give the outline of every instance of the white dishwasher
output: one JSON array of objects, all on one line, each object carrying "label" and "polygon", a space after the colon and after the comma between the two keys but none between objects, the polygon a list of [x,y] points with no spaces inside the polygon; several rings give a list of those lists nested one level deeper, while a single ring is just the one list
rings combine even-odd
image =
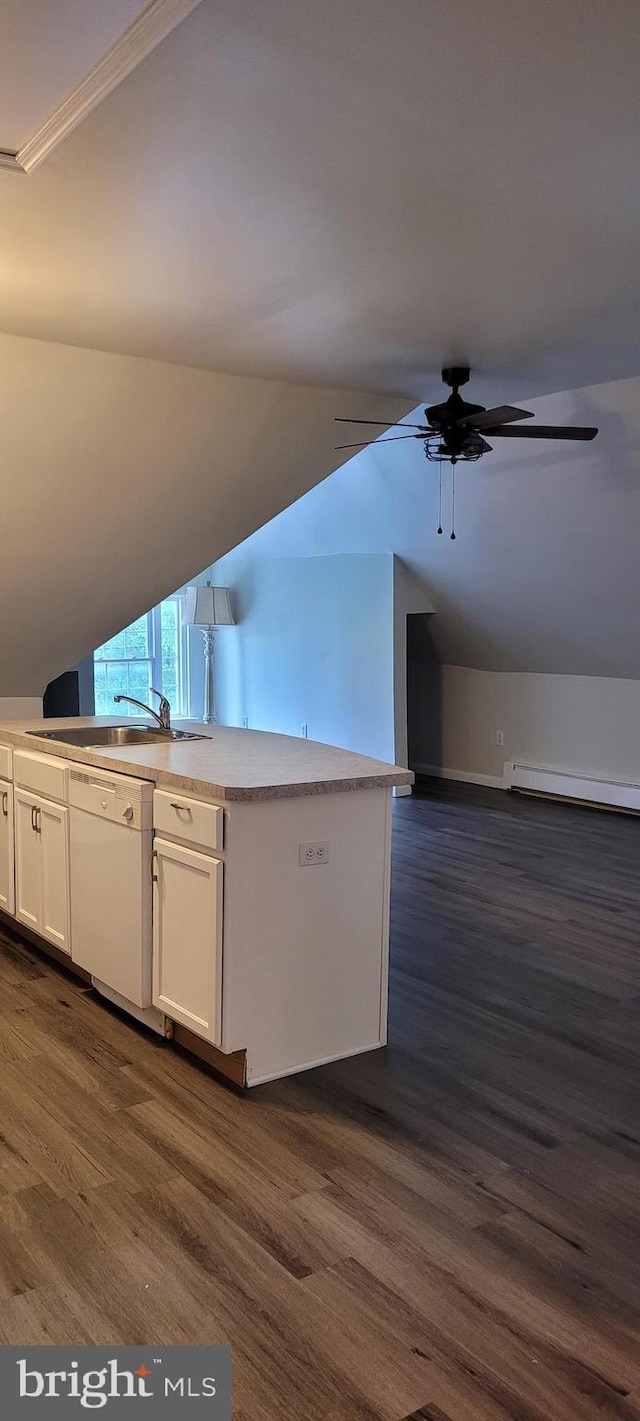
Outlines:
[{"label": "white dishwasher", "polygon": [[153,783],[121,774],[73,767],[69,775],[72,960],[91,974],[94,984],[103,994],[158,1031],[164,1032],[164,1017],[152,1005],[152,898],[150,870],[152,845],[152,809]]}]

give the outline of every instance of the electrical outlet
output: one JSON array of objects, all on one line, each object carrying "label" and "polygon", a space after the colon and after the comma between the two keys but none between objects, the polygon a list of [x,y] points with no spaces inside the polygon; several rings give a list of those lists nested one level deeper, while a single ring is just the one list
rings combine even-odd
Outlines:
[{"label": "electrical outlet", "polygon": [[504,734],[503,730],[499,729],[496,732],[496,745],[502,747],[504,744]]},{"label": "electrical outlet", "polygon": [[317,842],[313,843],[299,843],[298,862],[299,866],[313,866],[329,862],[329,846],[328,842]]},{"label": "electrical outlet", "polygon": [[301,738],[308,738],[308,723],[302,723],[301,728]]}]

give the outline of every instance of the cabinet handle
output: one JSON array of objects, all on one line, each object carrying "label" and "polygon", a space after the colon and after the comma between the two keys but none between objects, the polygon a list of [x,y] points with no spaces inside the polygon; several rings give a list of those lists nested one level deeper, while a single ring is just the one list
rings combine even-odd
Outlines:
[{"label": "cabinet handle", "polygon": [[36,814],[36,806],[32,804],[31,809],[31,826],[33,831],[37,833]]},{"label": "cabinet handle", "polygon": [[2,795],[2,812],[5,818],[8,818],[8,791],[4,791]]},{"label": "cabinet handle", "polygon": [[157,850],[153,849],[151,855],[150,866],[150,870],[151,878],[153,882],[158,882],[158,875],[154,871],[154,861],[157,860],[158,855]]},{"label": "cabinet handle", "polygon": [[36,806],[35,809],[35,829],[36,833],[40,834],[41,830],[41,812],[40,808]]},{"label": "cabinet handle", "polygon": [[192,809],[187,805],[180,804],[176,802],[170,802],[170,807],[174,808],[178,812],[183,812],[190,816],[192,815]]}]

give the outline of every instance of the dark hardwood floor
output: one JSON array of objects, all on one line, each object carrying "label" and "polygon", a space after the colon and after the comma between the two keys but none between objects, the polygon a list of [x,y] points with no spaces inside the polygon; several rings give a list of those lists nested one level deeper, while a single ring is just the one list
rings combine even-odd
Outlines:
[{"label": "dark hardwood floor", "polygon": [[638,1101],[640,1054],[640,832],[634,819],[455,786],[437,786],[395,805],[390,1048],[239,1095],[176,1052],[134,1029],[80,985],[5,932],[0,943],[0,1342],[229,1342],[234,1350],[235,1421],[583,1421],[640,1418],[640,1125]]}]

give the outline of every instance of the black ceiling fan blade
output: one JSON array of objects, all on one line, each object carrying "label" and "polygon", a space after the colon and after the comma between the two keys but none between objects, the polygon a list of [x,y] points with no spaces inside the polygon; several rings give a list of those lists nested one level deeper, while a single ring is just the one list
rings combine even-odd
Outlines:
[{"label": "black ceiling fan blade", "polygon": [[475,429],[482,430],[487,430],[514,421],[532,418],[534,413],[507,405],[486,410],[479,414],[465,416],[455,422],[463,427],[469,425]]},{"label": "black ceiling fan blade", "polygon": [[379,447],[389,442],[396,442],[408,439],[421,439],[422,435],[414,434],[413,435],[393,436],[387,439],[383,439],[379,438],[374,440],[366,441],[360,441],[355,444],[350,444],[342,446],[334,446],[334,450],[362,447],[369,447],[374,444]]},{"label": "black ceiling fan blade", "polygon": [[592,427],[536,425],[519,428],[513,428],[509,426],[501,426],[490,430],[490,437],[513,437],[535,439],[550,439],[588,441],[594,439],[599,429]]},{"label": "black ceiling fan blade", "polygon": [[429,432],[429,427],[425,425],[399,422],[397,423],[381,421],[371,420],[353,419],[345,417],[334,417],[334,422],[344,422],[374,425],[386,428],[392,427],[411,428]]}]

